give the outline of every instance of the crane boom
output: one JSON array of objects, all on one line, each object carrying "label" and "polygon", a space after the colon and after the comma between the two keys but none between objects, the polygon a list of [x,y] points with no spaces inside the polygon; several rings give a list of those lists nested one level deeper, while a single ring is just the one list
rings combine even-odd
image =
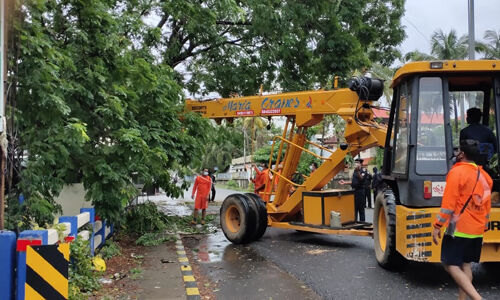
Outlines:
[{"label": "crane boom", "polygon": [[[346,119],[353,117],[359,97],[357,93],[349,89],[345,88],[343,89],[294,92],[253,96],[215,99],[206,101],[186,100],[186,110],[200,113],[204,117],[218,120],[223,119],[229,119],[243,117],[261,117],[284,116],[296,118],[296,126],[312,126],[320,122],[325,114],[336,114]],[[358,117],[364,119],[370,118],[366,114],[370,110],[362,110]]]},{"label": "crane boom", "polygon": [[[275,170],[270,170],[274,175],[281,177],[274,192],[272,185],[259,195],[267,202],[267,211],[272,221],[277,222],[290,220],[300,210],[303,192],[319,191],[344,167],[346,154],[354,156],[364,150],[372,147],[385,145],[386,128],[374,122],[371,107],[372,102],[381,96],[381,81],[367,78],[362,78],[354,83],[350,89],[320,90],[228,98],[223,98],[206,101],[186,100],[186,110],[199,113],[206,118],[214,119],[219,122],[223,119],[231,121],[235,118],[246,117],[265,117],[282,116],[288,119],[282,136],[274,139],[280,144],[277,165],[282,156],[284,165],[281,175]],[[327,114],[336,114],[343,118],[347,124],[344,133],[346,143],[330,153],[329,157],[318,157],[324,161],[315,172],[308,177],[302,185],[297,185],[294,193],[290,195],[291,178],[297,168],[302,151],[310,151],[304,147],[308,144],[314,144],[306,140],[306,129],[319,123]],[[288,144],[283,157],[281,153],[284,144]],[[271,195],[275,198],[270,203]],[[270,159],[269,166],[273,165]]]}]

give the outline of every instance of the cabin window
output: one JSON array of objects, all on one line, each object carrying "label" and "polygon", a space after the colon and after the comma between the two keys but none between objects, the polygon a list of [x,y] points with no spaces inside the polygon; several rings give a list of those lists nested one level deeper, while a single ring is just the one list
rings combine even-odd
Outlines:
[{"label": "cabin window", "polygon": [[416,173],[423,175],[439,175],[446,174],[448,170],[446,155],[446,144],[445,135],[442,80],[438,77],[425,77],[419,80],[418,118],[416,153]]}]

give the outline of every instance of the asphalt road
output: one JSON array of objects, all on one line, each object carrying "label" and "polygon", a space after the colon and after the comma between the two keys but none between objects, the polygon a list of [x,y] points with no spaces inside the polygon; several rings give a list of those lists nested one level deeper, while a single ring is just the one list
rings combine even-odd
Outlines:
[{"label": "asphalt road", "polygon": [[[220,230],[216,234],[186,241],[197,257],[205,276],[219,285],[216,293],[217,299],[388,299],[457,299],[458,293],[456,285],[440,264],[408,262],[399,272],[388,271],[378,266],[374,255],[372,238],[368,237],[324,235],[273,228],[269,228],[260,240],[247,245],[233,245],[228,242]],[[492,265],[477,264],[473,266],[474,284],[485,299],[500,299],[500,264]],[[178,200],[166,198],[165,196],[151,197],[162,209],[179,214],[190,214],[192,210],[191,206],[190,191],[186,191],[185,196]],[[217,188],[216,202],[220,203],[228,195],[236,191]],[[373,210],[367,209],[367,221],[372,220]],[[218,206],[213,206],[213,213],[218,214]]]},{"label": "asphalt road", "polygon": [[[373,248],[373,240],[367,237],[339,236],[292,232],[288,230],[270,228],[260,241],[252,243],[251,247],[257,250],[260,255],[303,282],[324,299],[457,299],[458,293],[457,288],[454,282],[439,264],[409,262],[399,272],[387,271],[378,265],[375,258]],[[484,298],[489,299],[500,299],[500,268],[476,263],[473,267],[474,275],[474,284]]]},{"label": "asphalt road", "polygon": [[[440,264],[418,263],[410,262],[398,272],[388,271],[377,265],[373,250],[373,241],[370,237],[338,236],[298,232],[269,227],[262,239],[249,245],[230,245],[220,232],[195,246],[200,256],[199,261],[205,271],[205,275],[219,283],[218,299],[231,299],[235,292],[243,299],[312,299],[316,297],[322,299],[454,299],[459,295],[456,286]],[[485,299],[500,299],[500,268],[478,264],[473,267],[475,279],[474,284]],[[367,210],[367,221],[372,219],[372,210]]]}]

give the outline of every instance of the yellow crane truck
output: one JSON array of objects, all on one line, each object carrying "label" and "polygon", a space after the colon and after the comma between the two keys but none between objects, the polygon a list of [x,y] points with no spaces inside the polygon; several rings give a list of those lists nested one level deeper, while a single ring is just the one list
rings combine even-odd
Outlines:
[{"label": "yellow crane truck", "polygon": [[[432,243],[432,225],[440,206],[447,173],[453,164],[453,159],[459,144],[459,130],[465,126],[464,111],[473,106],[482,110],[482,123],[492,129],[498,141],[500,98],[500,60],[480,60],[475,61],[440,61],[407,63],[397,71],[392,82],[393,95],[388,122],[385,126],[374,121],[372,105],[383,94],[383,81],[364,77],[352,81],[350,88],[298,92],[220,99],[205,101],[186,100],[186,110],[200,113],[204,117],[214,119],[218,122],[241,117],[261,117],[284,116],[286,120],[282,135],[275,137],[272,150],[279,153],[273,165],[283,164],[282,172],[271,168],[273,161],[269,160],[270,172],[279,178],[276,189],[271,182],[261,195],[250,193],[229,195],[224,201],[220,210],[221,227],[227,239],[234,243],[249,243],[260,238],[268,226],[316,233],[367,236],[374,237],[375,256],[379,264],[388,269],[405,260],[440,262],[440,247]],[[384,154],[382,171],[385,188],[376,195],[373,223],[355,222],[354,195],[352,191],[330,190],[323,189],[345,165],[345,158],[348,153],[354,157],[362,151],[375,146],[384,147]],[[333,151],[306,140],[306,129],[317,124],[328,114],[336,114],[345,120],[345,141]],[[498,193],[494,193],[489,229],[485,234],[481,257],[482,262],[500,262],[500,207]],[[301,184],[296,184],[291,180],[303,152],[308,152],[322,159],[322,165]],[[499,166],[492,163],[494,190],[499,190]],[[330,226],[331,211],[340,212],[340,226]],[[309,149],[317,146],[329,154],[321,158]]]}]

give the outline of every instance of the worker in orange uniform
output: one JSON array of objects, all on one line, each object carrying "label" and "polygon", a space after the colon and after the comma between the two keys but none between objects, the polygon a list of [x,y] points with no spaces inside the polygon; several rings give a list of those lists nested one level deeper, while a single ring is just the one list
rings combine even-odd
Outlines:
[{"label": "worker in orange uniform", "polygon": [[279,164],[278,165],[277,170],[277,174],[274,176],[273,181],[274,188],[276,191],[278,183],[278,182],[281,176],[280,176],[282,173],[283,168],[283,164],[281,163]]},{"label": "worker in orange uniform", "polygon": [[253,180],[255,188],[254,189],[255,194],[259,195],[264,201],[268,201],[265,199],[269,199],[269,195],[266,195],[266,193],[270,192],[270,181],[269,170],[266,164],[263,163],[262,162],[258,168],[254,164],[254,168],[256,173],[255,179]]},{"label": "worker in orange uniform", "polygon": [[[192,224],[197,224],[198,210],[201,209],[202,211],[202,215],[201,224],[204,225],[205,223],[206,210],[212,185],[212,180],[209,174],[208,169],[205,168],[201,176],[197,176],[195,180],[192,192],[192,197],[195,201]],[[196,198],[194,197],[196,193]]]},{"label": "worker in orange uniform", "polygon": [[258,194],[259,190],[257,189],[262,186],[262,174],[261,176],[263,169],[262,164],[259,164],[259,167],[258,167],[254,164],[252,165],[254,169],[256,174],[254,178],[250,180],[254,183],[254,193],[257,194]]},{"label": "worker in orange uniform", "polygon": [[459,288],[459,299],[464,299],[468,296],[472,299],[482,299],[472,283],[472,277],[471,262],[479,262],[481,253],[483,233],[487,230],[488,220],[491,207],[491,197],[492,179],[481,167],[475,164],[474,160],[480,157],[479,143],[475,140],[461,140],[460,145],[460,151],[457,157],[457,162],[448,173],[440,211],[434,224],[433,241],[437,245],[441,236],[441,227],[448,225],[442,242],[441,259],[447,272],[452,276]]}]

